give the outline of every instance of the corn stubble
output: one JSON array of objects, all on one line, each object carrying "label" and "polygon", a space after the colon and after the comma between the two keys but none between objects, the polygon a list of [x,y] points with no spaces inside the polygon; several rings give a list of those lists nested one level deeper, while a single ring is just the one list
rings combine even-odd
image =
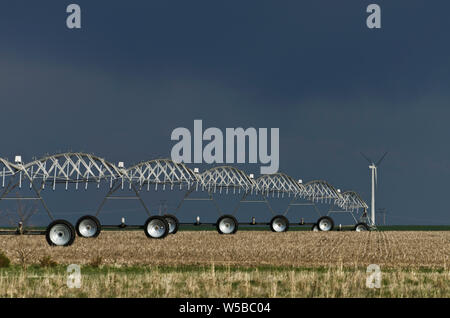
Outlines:
[{"label": "corn stubble", "polygon": [[[163,240],[150,240],[142,232],[104,232],[96,239],[77,238],[73,246],[67,247],[49,247],[42,236],[4,236],[0,238],[0,248],[15,264],[25,262],[32,264],[44,255],[48,255],[59,264],[88,264],[96,257],[102,257],[102,265],[209,265],[213,263],[217,265],[235,265],[250,266],[259,265],[288,266],[365,267],[370,264],[377,264],[383,267],[404,268],[426,267],[431,268],[447,268],[450,254],[450,232],[367,232],[363,233],[343,232],[318,233],[314,232],[295,232],[279,233],[242,231],[230,236],[204,231],[206,232],[182,232],[169,236]],[[25,248],[31,253],[26,259],[20,258],[20,252]]]},{"label": "corn stubble", "polygon": [[[97,297],[416,297],[450,297],[450,275],[448,265],[450,250],[450,232],[332,232],[328,233],[302,232],[273,233],[269,232],[247,232],[243,231],[231,236],[220,235],[214,232],[181,232],[161,240],[148,240],[142,232],[104,232],[96,239],[77,239],[72,247],[47,247],[44,237],[1,237],[0,248],[11,260],[12,264],[22,265],[19,250],[25,245],[34,252],[27,260],[29,265],[38,264],[43,255],[48,255],[58,264],[78,264],[88,266],[101,256],[103,273],[84,275],[81,289],[68,289],[65,285],[67,277],[64,271],[56,272],[52,269],[47,269],[51,278],[45,277],[30,279],[26,269],[11,275],[2,270],[0,278],[0,297],[76,297],[80,296]],[[382,271],[382,285],[380,289],[370,289],[366,287],[366,267],[370,264],[378,264]],[[136,266],[144,270],[123,272],[115,269]],[[246,267],[242,271],[234,266]],[[164,265],[173,266],[168,270]]]}]

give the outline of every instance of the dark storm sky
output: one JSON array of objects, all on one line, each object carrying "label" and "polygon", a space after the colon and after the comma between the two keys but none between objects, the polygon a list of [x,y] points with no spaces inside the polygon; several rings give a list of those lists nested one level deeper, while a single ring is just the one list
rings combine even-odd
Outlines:
[{"label": "dark storm sky", "polygon": [[[388,208],[388,222],[398,224],[450,224],[448,201],[450,169],[449,127],[450,45],[448,40],[450,3],[446,1],[365,1],[359,0],[255,1],[40,1],[0,1],[0,87],[1,123],[0,156],[11,159],[19,152],[27,162],[34,156],[68,150],[93,152],[113,162],[122,160],[128,165],[141,160],[170,155],[172,130],[177,127],[193,128],[193,119],[203,119],[203,127],[280,127],[280,171],[304,180],[325,179],[338,188],[358,190],[369,204],[370,197],[369,168],[360,151],[377,160],[385,150],[390,152],[379,169],[378,207]],[[366,26],[366,6],[376,2],[382,7],[382,30],[369,30]],[[66,29],[66,6],[73,2],[82,8],[82,30]],[[244,167],[247,172],[259,173],[258,164]]]}]

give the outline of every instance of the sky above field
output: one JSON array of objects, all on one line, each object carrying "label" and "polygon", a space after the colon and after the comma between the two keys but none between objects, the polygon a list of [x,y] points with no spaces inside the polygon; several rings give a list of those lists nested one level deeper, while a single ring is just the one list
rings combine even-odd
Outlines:
[{"label": "sky above field", "polygon": [[[193,131],[194,119],[202,119],[204,127],[280,128],[280,171],[304,180],[325,179],[337,188],[357,190],[370,205],[370,182],[368,165],[361,152],[376,160],[385,152],[389,152],[379,169],[377,207],[387,208],[387,222],[393,224],[450,224],[448,201],[450,166],[449,130],[450,45],[448,39],[450,3],[442,1],[324,1],[75,1],[1,1],[0,18],[0,86],[1,122],[0,157],[12,159],[15,154],[21,154],[25,162],[45,154],[70,150],[92,152],[112,162],[124,161],[127,166],[143,160],[169,156],[174,143],[170,138],[173,129],[183,126]],[[82,29],[72,31],[66,27],[66,6],[74,2],[81,6]],[[381,6],[382,29],[368,29],[366,25],[366,6],[374,2]],[[60,211],[74,212],[64,199],[55,199],[54,207]],[[259,174],[260,163],[239,166],[247,172]]]}]

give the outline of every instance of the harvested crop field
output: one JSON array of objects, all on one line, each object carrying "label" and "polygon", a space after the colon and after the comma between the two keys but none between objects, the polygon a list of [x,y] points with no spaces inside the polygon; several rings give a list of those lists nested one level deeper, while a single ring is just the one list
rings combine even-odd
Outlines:
[{"label": "harvested crop field", "polygon": [[104,265],[214,265],[315,267],[366,267],[370,264],[377,264],[385,268],[415,268],[448,269],[450,250],[450,232],[365,232],[361,233],[351,232],[293,232],[281,233],[242,231],[233,236],[220,235],[211,231],[180,232],[163,240],[149,240],[140,230],[130,232],[103,232],[97,239],[85,239],[77,238],[73,246],[67,247],[48,247],[44,236],[0,236],[0,248],[11,260],[12,264],[37,264],[42,257],[49,257],[58,264],[89,264],[97,261]]},{"label": "harvested crop field", "polygon": [[368,275],[365,269],[285,268],[277,268],[259,267],[245,268],[229,266],[180,266],[176,267],[158,266],[115,267],[109,266],[94,267],[82,266],[80,288],[67,288],[68,273],[65,266],[60,265],[49,267],[34,265],[26,269],[16,266],[0,269],[0,297],[203,297],[219,297],[223,298],[238,297],[450,297],[450,271],[408,270],[399,270],[383,271],[380,288],[368,288],[366,284]]},{"label": "harvested crop field", "polygon": [[[163,240],[149,240],[142,231],[127,232],[104,232],[96,239],[77,239],[71,247],[49,247],[43,236],[0,236],[0,249],[7,257],[0,255],[0,284],[0,297],[268,297],[450,297],[450,272],[448,266],[448,257],[450,253],[450,232],[328,232],[293,232],[281,233],[241,231],[231,236],[220,235],[211,231],[180,232]],[[67,264],[80,264],[82,277],[80,288],[67,288]],[[368,288],[366,281],[370,274],[366,271],[368,264],[379,264],[382,274],[380,288]],[[12,264],[5,264],[8,258]]]}]

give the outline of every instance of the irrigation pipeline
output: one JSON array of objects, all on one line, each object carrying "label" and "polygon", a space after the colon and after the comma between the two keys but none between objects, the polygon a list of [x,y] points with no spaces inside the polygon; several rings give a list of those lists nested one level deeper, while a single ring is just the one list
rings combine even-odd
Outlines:
[{"label": "irrigation pipeline", "polygon": [[[270,210],[275,214],[269,203],[269,199],[291,198],[290,202],[283,214],[284,216],[292,206],[306,204],[297,202],[301,200],[313,206],[317,203],[324,203],[335,207],[328,212],[349,212],[357,220],[353,213],[366,212],[368,206],[356,191],[340,191],[326,181],[320,180],[315,180],[304,183],[300,179],[295,179],[284,173],[278,173],[267,175],[262,175],[257,178],[231,166],[219,166],[206,170],[201,173],[196,169],[190,169],[185,164],[175,162],[169,159],[155,159],[141,162],[137,164],[126,168],[123,162],[115,164],[92,154],[76,152],[66,152],[47,156],[23,164],[21,157],[17,155],[13,163],[0,157],[0,179],[1,185],[0,200],[39,200],[50,219],[54,220],[53,214],[45,202],[43,195],[46,189],[56,190],[58,188],[79,190],[94,187],[100,190],[100,183],[108,183],[108,190],[94,216],[98,216],[107,200],[116,199],[138,199],[146,213],[150,216],[150,211],[140,196],[145,191],[172,190],[176,189],[186,191],[183,199],[178,205],[176,211],[180,209],[183,202],[190,199],[190,194],[200,191],[207,194],[207,199],[214,202],[214,195],[218,193],[239,195],[239,202],[253,202],[250,197],[257,197],[261,199],[254,201],[266,203]],[[35,196],[18,197],[11,195],[13,191],[27,186]],[[125,196],[117,195],[118,190],[128,190],[131,195]],[[237,213],[238,204],[232,214]],[[220,213],[220,208],[216,205]]]}]

